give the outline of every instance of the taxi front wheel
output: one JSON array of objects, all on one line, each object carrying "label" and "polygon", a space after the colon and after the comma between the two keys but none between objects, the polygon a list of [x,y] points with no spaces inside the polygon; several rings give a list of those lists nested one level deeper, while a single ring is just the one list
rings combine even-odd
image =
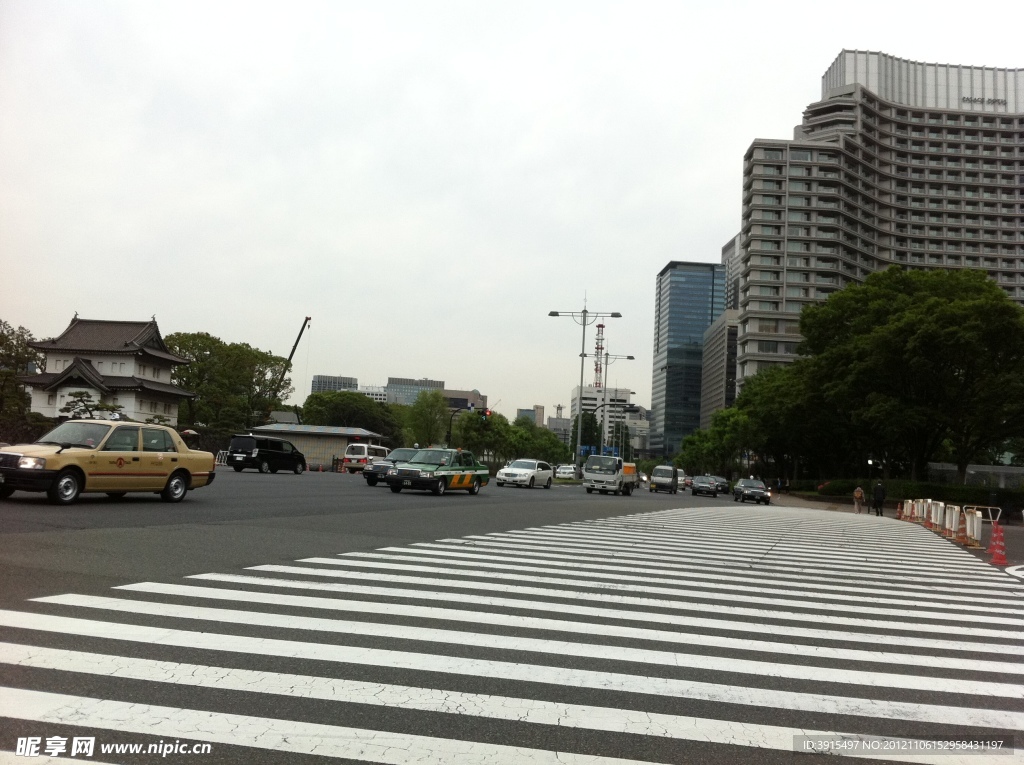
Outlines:
[{"label": "taxi front wheel", "polygon": [[479,494],[481,486],[481,480],[477,476],[473,481],[471,486],[467,492],[471,495],[475,495]]},{"label": "taxi front wheel", "polygon": [[432,493],[439,496],[444,494],[447,488],[446,483],[444,478],[439,478],[437,482],[432,490]]},{"label": "taxi front wheel", "polygon": [[66,468],[59,473],[53,485],[47,492],[48,498],[52,503],[66,505],[75,502],[79,495],[81,490],[81,481],[78,473],[73,470]]}]

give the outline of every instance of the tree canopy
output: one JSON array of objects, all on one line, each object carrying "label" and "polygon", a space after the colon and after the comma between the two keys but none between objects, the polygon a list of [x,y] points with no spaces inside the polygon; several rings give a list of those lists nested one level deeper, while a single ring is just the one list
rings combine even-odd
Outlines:
[{"label": "tree canopy", "polygon": [[749,462],[764,465],[777,475],[857,476],[870,460],[881,463],[885,472],[919,477],[929,461],[946,454],[957,464],[962,481],[968,465],[1011,439],[1024,437],[1024,311],[981,271],[905,271],[895,267],[870,276],[862,285],[851,286],[802,311],[800,357],[791,365],[771,367],[746,380],[733,408],[717,413],[710,428],[685,439],[679,462],[688,470],[723,470],[726,465],[738,466],[742,453]]},{"label": "tree canopy", "polygon": [[382,435],[384,444],[392,448],[403,445],[402,421],[391,406],[373,400],[364,394],[352,391],[329,391],[314,393],[308,396],[302,408],[302,416],[304,424],[362,428]]},{"label": "tree canopy", "polygon": [[287,360],[243,343],[227,343],[207,333],[175,333],[167,335],[164,340],[171,352],[189,360],[189,364],[176,367],[171,375],[173,383],[195,394],[195,398],[183,401],[180,407],[178,420],[180,425],[206,424],[216,428],[233,429],[263,422],[272,410],[282,406],[281,402],[293,392],[290,379],[285,376],[279,388],[277,383],[286,367]]}]

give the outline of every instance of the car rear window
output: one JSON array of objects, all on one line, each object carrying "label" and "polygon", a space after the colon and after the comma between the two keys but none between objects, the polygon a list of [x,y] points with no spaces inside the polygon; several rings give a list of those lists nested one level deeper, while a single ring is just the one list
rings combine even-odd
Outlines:
[{"label": "car rear window", "polygon": [[229,451],[250,452],[256,449],[256,440],[252,437],[233,437],[229,446]]}]

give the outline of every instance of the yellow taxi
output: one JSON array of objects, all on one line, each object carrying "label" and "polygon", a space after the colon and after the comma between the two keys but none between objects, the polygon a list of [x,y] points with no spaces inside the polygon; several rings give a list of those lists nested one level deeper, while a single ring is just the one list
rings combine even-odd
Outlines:
[{"label": "yellow taxi", "polygon": [[32,444],[17,444],[0,448],[0,499],[6,499],[16,491],[45,492],[52,503],[66,505],[75,502],[81,493],[104,493],[117,499],[129,492],[157,492],[164,502],[180,502],[189,490],[209,485],[215,478],[215,456],[210,452],[191,450],[174,429],[162,425],[125,421],[91,420],[70,420],[61,424]]}]

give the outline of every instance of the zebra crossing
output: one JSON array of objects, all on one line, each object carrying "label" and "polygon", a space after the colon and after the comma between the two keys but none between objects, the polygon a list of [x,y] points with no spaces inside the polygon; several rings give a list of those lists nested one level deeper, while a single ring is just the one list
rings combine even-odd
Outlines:
[{"label": "zebra crossing", "polygon": [[[882,761],[927,763],[1024,762],[1024,707],[1024,589],[1020,582],[921,528],[887,519],[803,509],[714,506],[667,510],[253,566],[241,572],[203,572],[175,582],[141,582],[119,586],[102,595],[63,593],[27,601],[20,609],[0,611],[0,719],[17,737],[90,735],[101,741],[192,741],[212,744],[206,761],[296,762],[326,757],[373,763],[587,763],[791,762],[800,753],[820,752]],[[95,753],[95,762],[140,761],[114,752]]]}]

